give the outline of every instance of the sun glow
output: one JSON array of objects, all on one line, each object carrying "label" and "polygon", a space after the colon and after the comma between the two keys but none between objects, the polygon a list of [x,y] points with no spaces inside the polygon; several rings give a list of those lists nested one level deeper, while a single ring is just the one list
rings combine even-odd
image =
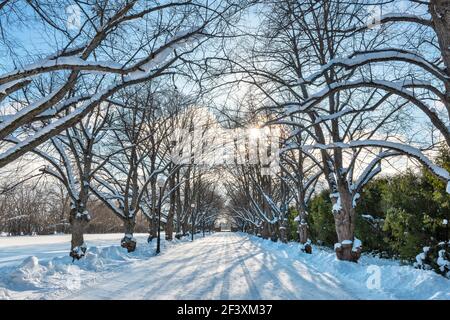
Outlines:
[{"label": "sun glow", "polygon": [[251,139],[257,139],[262,137],[262,129],[257,127],[253,127],[248,129],[248,134]]}]

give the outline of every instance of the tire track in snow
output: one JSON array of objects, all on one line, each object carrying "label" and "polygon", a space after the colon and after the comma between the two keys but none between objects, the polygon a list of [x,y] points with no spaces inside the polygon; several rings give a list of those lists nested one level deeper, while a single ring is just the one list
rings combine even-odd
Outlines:
[{"label": "tire track in snow", "polygon": [[[212,289],[208,296],[208,299],[224,299],[222,295],[224,284],[225,279],[221,276],[224,270],[223,271],[223,266],[225,261],[226,255],[226,247],[227,243],[221,245],[225,247],[218,251],[220,251],[220,255],[217,261],[216,260],[217,265],[213,277],[213,284]],[[218,296],[215,295],[218,294]],[[219,288],[220,285],[220,290]]]},{"label": "tire track in snow", "polygon": [[249,290],[251,294],[251,298],[257,300],[261,300],[262,298],[260,292],[255,284],[254,280],[252,279],[251,274],[245,263],[245,261],[243,258],[240,262],[241,267],[244,273],[245,280],[249,288]]},{"label": "tire track in snow", "polygon": [[[208,275],[208,271],[213,263],[217,260],[214,257],[214,250],[217,246],[218,239],[214,235],[211,237],[201,239],[197,242],[192,243],[195,247],[195,252],[201,252],[203,255],[212,252],[212,254],[208,255],[205,259],[200,260],[198,256],[194,256],[190,264],[194,266],[193,271],[189,272],[189,277],[183,279],[187,286],[193,286],[192,291],[190,292],[180,292],[181,290],[175,293],[174,299],[178,300],[189,299],[200,299],[205,298],[202,296],[203,292],[196,292],[195,290],[200,288],[199,282],[202,283],[209,279]],[[204,268],[204,272],[198,272],[202,269],[200,268]]]},{"label": "tire track in snow", "polygon": [[[220,266],[220,269],[224,269],[220,272],[223,274],[229,269],[228,264],[229,266],[230,255],[229,251],[230,241],[228,236],[225,236],[225,241],[222,245],[223,247],[222,251],[222,255],[225,259],[221,261],[226,262]],[[228,300],[229,296],[229,293],[230,283],[229,283],[231,275],[231,270],[230,270],[228,275],[228,279],[227,279],[225,274],[222,278],[222,283],[220,293],[220,299],[227,300]]]}]

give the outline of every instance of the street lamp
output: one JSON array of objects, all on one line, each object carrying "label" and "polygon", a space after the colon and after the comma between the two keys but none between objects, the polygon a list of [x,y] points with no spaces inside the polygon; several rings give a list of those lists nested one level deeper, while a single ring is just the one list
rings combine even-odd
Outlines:
[{"label": "street lamp", "polygon": [[191,234],[192,232],[191,236],[191,240],[194,241],[194,211],[195,205],[193,202],[191,205],[191,229],[192,227]]},{"label": "street lamp", "polygon": [[203,233],[203,237],[205,237],[205,216],[204,215],[206,214],[203,214],[202,223],[202,227],[203,231],[202,229]]},{"label": "street lamp", "polygon": [[166,179],[162,176],[160,176],[157,180],[157,185],[159,188],[159,192],[158,211],[158,222],[157,239],[157,243],[156,254],[159,254],[160,252],[160,235],[161,215],[161,210],[163,193],[163,189],[165,185]]}]

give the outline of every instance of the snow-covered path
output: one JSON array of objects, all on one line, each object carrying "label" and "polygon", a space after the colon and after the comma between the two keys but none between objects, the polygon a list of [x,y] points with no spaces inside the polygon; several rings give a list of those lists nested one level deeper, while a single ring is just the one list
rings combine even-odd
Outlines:
[{"label": "snow-covered path", "polygon": [[154,256],[156,242],[146,243],[146,235],[137,235],[138,244],[136,252],[128,253],[119,244],[120,234],[98,235],[88,235],[88,252],[85,258],[73,262],[67,254],[69,236],[45,236],[4,238],[0,239],[0,299],[220,299],[445,299],[450,300],[450,281],[432,271],[419,270],[395,260],[382,259],[364,254],[358,263],[338,261],[332,249],[313,246],[313,255],[300,253],[298,243],[277,243],[242,233],[221,232],[205,236],[197,235],[193,243],[186,237],[180,240],[162,241],[162,254]]},{"label": "snow-covered path", "polygon": [[192,243],[183,243],[171,248],[160,256],[133,263],[119,273],[114,273],[91,287],[85,287],[81,290],[62,298],[71,299],[347,299],[352,298],[352,294],[338,281],[334,278],[316,271],[299,262],[294,263],[286,257],[273,251],[267,251],[253,242],[247,237],[241,234],[231,233],[217,233],[208,237],[199,239]]}]

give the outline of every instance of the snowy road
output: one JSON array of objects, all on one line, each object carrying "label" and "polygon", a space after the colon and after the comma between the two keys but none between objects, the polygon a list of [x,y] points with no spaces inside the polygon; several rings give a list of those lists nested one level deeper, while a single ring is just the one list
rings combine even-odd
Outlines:
[{"label": "snowy road", "polygon": [[0,238],[0,299],[225,299],[445,299],[450,300],[450,281],[432,271],[415,269],[411,266],[403,265],[398,261],[377,258],[369,255],[363,255],[358,263],[338,261],[331,249],[313,246],[313,255],[300,253],[298,243],[277,243],[241,233],[223,233],[210,234],[204,238],[199,234],[193,243],[187,237],[180,240],[162,241],[162,254],[155,257],[155,241],[147,245],[146,235],[137,235],[138,244],[136,252],[128,253],[118,245],[121,234],[87,235],[88,251],[86,258],[73,262],[67,254],[70,236],[48,236]]},{"label": "snowy road", "polygon": [[318,272],[297,261],[294,263],[286,257],[273,251],[268,251],[252,242],[249,238],[243,235],[234,233],[217,233],[211,236],[199,239],[192,243],[184,243],[173,247],[158,257],[134,263],[117,274],[113,274],[97,283],[92,287],[85,287],[81,290],[63,298],[72,299],[347,299],[352,298],[352,294],[345,289],[342,283],[327,275]]}]

